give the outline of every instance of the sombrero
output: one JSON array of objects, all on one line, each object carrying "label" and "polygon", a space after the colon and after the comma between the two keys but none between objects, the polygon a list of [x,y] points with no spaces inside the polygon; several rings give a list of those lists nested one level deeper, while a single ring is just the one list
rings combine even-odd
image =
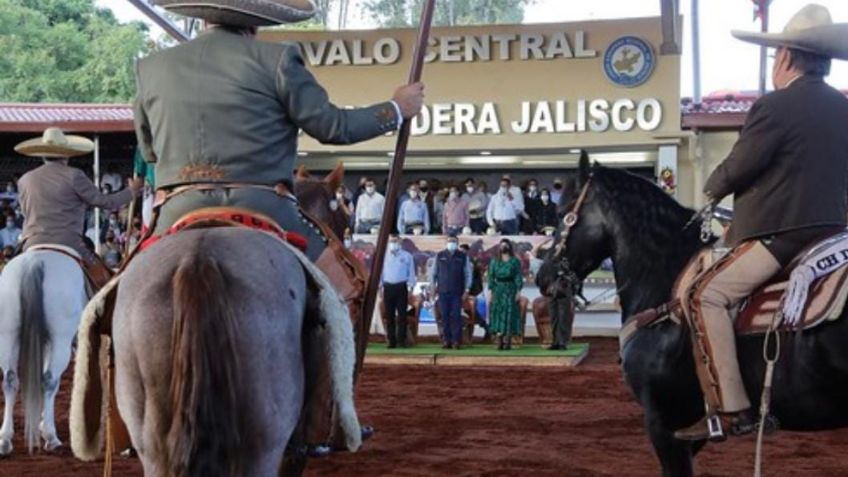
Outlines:
[{"label": "sombrero", "polygon": [[90,140],[82,136],[66,135],[58,127],[52,127],[45,130],[41,137],[24,141],[15,146],[15,151],[23,155],[28,156],[48,158],[61,158],[72,157],[89,154],[94,150],[94,143]]},{"label": "sombrero", "polygon": [[318,11],[311,0],[153,0],[153,4],[158,5],[177,14],[200,18],[212,23],[248,27],[257,27],[299,22],[311,18]]},{"label": "sombrero", "polygon": [[817,4],[808,4],[795,14],[789,21],[781,33],[768,33],[732,31],[733,36],[744,41],[768,47],[786,47],[810,52],[831,58],[848,60],[848,23],[833,23],[829,10],[825,7]]}]

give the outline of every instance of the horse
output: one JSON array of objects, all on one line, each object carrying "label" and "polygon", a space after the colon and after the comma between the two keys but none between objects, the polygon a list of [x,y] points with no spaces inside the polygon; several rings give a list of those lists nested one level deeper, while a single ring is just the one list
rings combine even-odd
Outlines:
[{"label": "horse", "polygon": [[[318,327],[316,299],[310,293],[310,277],[304,271],[303,260],[269,234],[245,228],[219,227],[192,229],[164,237],[129,263],[123,273],[117,293],[113,329],[116,371],[115,382],[117,404],[147,476],[231,476],[242,475],[273,476],[280,470],[287,444],[300,419],[307,381],[304,359],[305,334]],[[329,207],[327,200],[309,206],[313,210]],[[336,309],[345,309],[339,299]]]},{"label": "horse", "polygon": [[329,207],[335,200],[335,191],[343,182],[344,170],[343,163],[339,162],[335,168],[322,180],[314,179],[304,166],[298,168],[295,175],[295,194],[306,212],[319,221],[327,224],[338,239],[342,240],[349,226],[351,217],[342,207]]},{"label": "horse", "polygon": [[[567,236],[564,251],[553,247],[540,271],[542,283],[548,282],[559,264],[564,264],[582,280],[606,258],[611,257],[622,310],[622,322],[641,311],[657,307],[669,301],[675,279],[691,258],[705,246],[700,239],[701,221],[690,222],[694,212],[682,206],[652,182],[627,172],[590,164],[585,154],[581,157],[576,183],[562,200],[563,210],[573,210],[583,189],[586,197],[577,211],[577,220]],[[692,424],[705,415],[704,399],[697,379],[688,328],[666,320],[652,326],[640,328],[620,351],[622,370],[627,384],[644,410],[645,427],[662,468],[662,476],[693,476],[693,458],[705,443],[680,441],[673,437],[674,431]],[[783,429],[799,431],[825,430],[848,426],[848,354],[844,344],[848,339],[848,310],[839,319],[799,333],[781,334],[784,348],[792,352],[776,363],[771,411]],[[763,359],[764,335],[737,336],[737,352],[746,389],[753,403],[760,402],[766,365]]]},{"label": "horse", "polygon": [[46,451],[54,451],[63,445],[57,436],[54,415],[54,404],[60,381],[70,359],[72,342],[87,298],[84,273],[78,261],[62,252],[43,249],[31,249],[12,259],[0,274],[0,365],[5,405],[3,423],[0,429],[0,457],[10,455],[13,450],[14,423],[13,412],[18,390],[22,391],[24,418],[24,439],[29,453],[38,445],[39,432]]}]

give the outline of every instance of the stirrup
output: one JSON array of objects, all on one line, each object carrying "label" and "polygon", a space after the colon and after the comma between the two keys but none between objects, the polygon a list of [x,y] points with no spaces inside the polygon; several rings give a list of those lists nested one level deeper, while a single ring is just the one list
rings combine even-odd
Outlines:
[{"label": "stirrup", "polygon": [[723,441],[727,438],[722,425],[721,420],[718,414],[712,414],[707,417],[708,436],[708,440],[715,442],[718,441]]}]

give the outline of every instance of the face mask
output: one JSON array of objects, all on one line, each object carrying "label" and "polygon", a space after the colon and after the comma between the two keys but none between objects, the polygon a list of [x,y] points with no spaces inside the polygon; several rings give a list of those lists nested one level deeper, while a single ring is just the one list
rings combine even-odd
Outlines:
[{"label": "face mask", "polygon": [[468,186],[467,188],[466,186],[466,190],[469,194],[473,194],[474,192],[474,187],[472,186]]},{"label": "face mask", "polygon": [[532,192],[536,192],[537,188],[537,186],[535,185],[529,185],[528,188],[529,192],[534,193]]},{"label": "face mask", "polygon": [[500,251],[502,255],[510,255],[510,249],[507,247],[501,247]]},{"label": "face mask", "polygon": [[331,211],[335,211],[339,209],[338,201],[335,200],[331,200],[329,203],[329,207]]},{"label": "face mask", "polygon": [[418,192],[416,191],[409,191],[408,194],[411,200],[412,199],[416,199],[418,196]]},{"label": "face mask", "polygon": [[374,194],[375,190],[375,187],[369,186],[370,187],[366,187],[366,193],[370,195]]},{"label": "face mask", "polygon": [[344,193],[342,192],[336,192],[336,198],[340,200],[344,197]]},{"label": "face mask", "polygon": [[10,185],[11,186],[7,186],[6,190],[8,191],[6,192],[13,193],[14,191],[14,187]]},{"label": "face mask", "polygon": [[542,195],[541,198],[542,201],[546,203],[549,201],[549,196],[547,195]]},{"label": "face mask", "polygon": [[453,191],[449,193],[449,197],[452,199],[456,199],[458,196],[459,195],[458,192],[454,191]]},{"label": "face mask", "polygon": [[397,252],[400,248],[400,244],[396,242],[393,242],[389,243],[389,250],[393,252]]},{"label": "face mask", "polygon": [[448,242],[447,245],[447,250],[451,252],[453,252],[457,250],[458,244],[454,242]]},{"label": "face mask", "polygon": [[422,193],[423,193],[428,191],[428,186],[426,185],[420,185],[419,188]]},{"label": "face mask", "polygon": [[503,193],[507,193],[508,191],[508,187],[504,185],[503,185],[500,187],[500,191]]},{"label": "face mask", "polygon": [[351,248],[352,244],[352,240],[350,239],[345,239],[344,242],[344,246],[347,248]]},{"label": "face mask", "polygon": [[14,221],[10,219],[7,219],[6,226],[6,228],[11,229],[13,229],[15,226]]},{"label": "face mask", "polygon": [[563,189],[562,188],[562,184],[554,184],[554,189],[559,190]]}]

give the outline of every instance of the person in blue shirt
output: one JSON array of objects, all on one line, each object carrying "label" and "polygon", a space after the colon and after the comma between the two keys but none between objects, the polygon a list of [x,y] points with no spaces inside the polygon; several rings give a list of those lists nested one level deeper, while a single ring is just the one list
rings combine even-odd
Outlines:
[{"label": "person in blue shirt", "polygon": [[466,254],[458,249],[458,240],[456,236],[449,236],[446,245],[446,249],[437,254],[431,273],[431,285],[433,292],[438,298],[439,311],[443,322],[443,348],[449,348],[458,349],[462,343],[462,319],[461,312],[462,304],[470,289],[472,282],[472,269],[471,262]]},{"label": "person in blue shirt", "polygon": [[414,288],[416,281],[416,274],[414,260],[410,253],[402,249],[400,239],[397,234],[392,234],[389,239],[388,250],[385,258],[381,280],[381,292],[385,309],[386,327],[389,348],[395,348],[399,345],[404,348],[408,346],[406,340],[407,325],[406,321],[407,316],[409,292]]},{"label": "person in blue shirt", "polygon": [[400,234],[413,234],[416,228],[420,228],[420,233],[425,235],[429,233],[430,227],[429,215],[426,204],[420,197],[419,192],[419,186],[416,184],[411,184],[408,191],[409,200],[404,201],[399,210],[397,226]]}]

